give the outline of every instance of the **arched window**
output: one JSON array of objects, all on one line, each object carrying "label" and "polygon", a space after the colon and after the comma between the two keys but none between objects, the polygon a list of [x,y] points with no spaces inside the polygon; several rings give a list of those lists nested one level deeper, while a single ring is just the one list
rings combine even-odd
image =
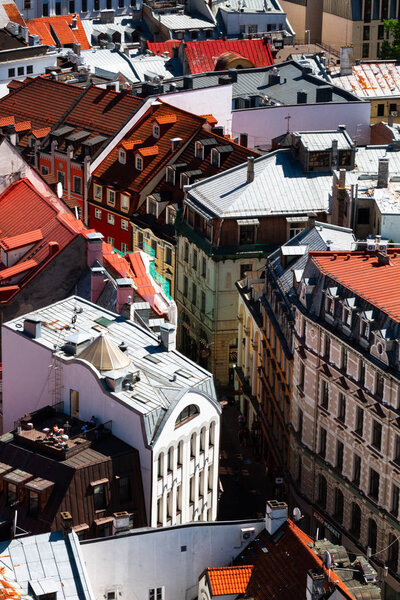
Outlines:
[{"label": "arched window", "polygon": [[361,510],[357,503],[352,502],[351,523],[351,532],[356,539],[359,539],[361,530]]},{"label": "arched window", "polygon": [[170,472],[173,470],[173,454],[174,450],[173,447],[170,447],[168,451],[168,458],[167,467],[167,471]]},{"label": "arched window", "polygon": [[327,482],[324,476],[319,474],[318,479],[318,503],[321,507],[325,509],[326,508],[327,498]]},{"label": "arched window", "polygon": [[190,444],[190,453],[191,457],[195,457],[196,453],[196,435],[194,432],[191,437]]},{"label": "arched window", "polygon": [[368,521],[368,547],[372,549],[371,550],[372,554],[375,554],[377,545],[377,527],[376,523],[374,519],[370,518]]},{"label": "arched window", "polygon": [[343,494],[339,488],[335,488],[335,497],[334,516],[335,520],[339,523],[343,523],[344,502],[344,498]]},{"label": "arched window", "polygon": [[200,452],[204,452],[205,448],[206,429],[204,426],[201,430],[200,435]]},{"label": "arched window", "polygon": [[194,417],[200,413],[199,409],[195,404],[194,406],[193,404],[188,406],[181,412],[176,420],[175,424],[175,428],[179,426],[188,420]]},{"label": "arched window", "polygon": [[209,446],[214,446],[215,440],[215,422],[213,422],[210,424],[209,437]]},{"label": "arched window", "polygon": [[397,573],[398,568],[399,548],[399,542],[397,538],[394,534],[390,534],[388,540],[388,556],[387,565],[392,571]]},{"label": "arched window", "polygon": [[158,469],[158,476],[159,478],[163,477],[164,460],[162,459],[164,458],[162,453],[161,453],[158,458],[158,466],[157,471]]}]

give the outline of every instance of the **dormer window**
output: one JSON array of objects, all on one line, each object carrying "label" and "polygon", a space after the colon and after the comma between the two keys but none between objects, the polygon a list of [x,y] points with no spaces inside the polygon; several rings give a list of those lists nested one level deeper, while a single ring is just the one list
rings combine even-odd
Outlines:
[{"label": "dormer window", "polygon": [[185,185],[189,185],[190,184],[190,180],[188,175],[186,173],[182,173],[180,176],[180,188],[183,189]]},{"label": "dormer window", "polygon": [[350,328],[352,324],[352,318],[353,312],[355,308],[355,298],[346,298],[343,302],[342,317],[342,321],[345,326]]},{"label": "dormer window", "polygon": [[153,126],[153,136],[155,139],[159,139],[160,135],[160,128],[158,124],[156,123],[154,123]]},{"label": "dormer window", "polygon": [[154,216],[156,219],[158,216],[158,207],[157,203],[153,198],[149,196],[147,199],[147,210],[148,214]]},{"label": "dormer window", "polygon": [[173,167],[169,166],[166,169],[166,182],[171,185],[175,185],[175,170]]},{"label": "dormer window", "polygon": [[176,137],[171,139],[171,151],[174,152],[178,149],[182,141],[182,138]]},{"label": "dormer window", "polygon": [[135,160],[135,165],[137,170],[142,171],[143,169],[143,160],[141,156],[140,155],[136,155]]},{"label": "dormer window", "polygon": [[195,158],[200,160],[204,160],[204,147],[202,143],[200,142],[196,142],[195,145]]},{"label": "dormer window", "polygon": [[120,148],[119,151],[119,162],[122,164],[126,164],[126,153],[124,149]]},{"label": "dormer window", "polygon": [[166,208],[166,223],[169,225],[174,225],[176,217],[176,211],[174,207],[170,206]]},{"label": "dormer window", "polygon": [[211,151],[211,165],[216,168],[219,168],[220,166],[220,156],[219,152],[215,149],[213,148]]},{"label": "dormer window", "polygon": [[370,311],[365,311],[361,313],[360,318],[360,337],[365,340],[369,340],[371,329],[371,324],[373,321],[373,312],[372,310]]},{"label": "dormer window", "polygon": [[338,297],[337,293],[338,289],[337,287],[331,287],[326,290],[325,307],[325,313],[331,316],[335,315],[334,314],[335,306],[335,301]]}]

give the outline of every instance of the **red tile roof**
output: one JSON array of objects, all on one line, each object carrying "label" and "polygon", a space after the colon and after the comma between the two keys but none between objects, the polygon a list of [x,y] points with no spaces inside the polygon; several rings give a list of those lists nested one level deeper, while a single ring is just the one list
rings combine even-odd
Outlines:
[{"label": "red tile roof", "polygon": [[7,251],[23,247],[37,242],[43,239],[43,235],[41,229],[37,229],[32,231],[11,237],[5,237],[0,240],[0,245],[3,249]]},{"label": "red tile roof", "polygon": [[[269,45],[261,39],[229,40],[217,40],[191,41],[185,42],[184,49],[190,73],[203,73],[215,70],[215,65],[218,58],[221,54],[228,52],[235,53],[251,61],[255,67],[270,66],[274,63]],[[175,46],[170,39],[168,42],[158,43],[148,43],[148,48],[156,54],[160,54],[167,51],[172,52],[171,48]]]},{"label": "red tile roof", "polygon": [[18,132],[29,131],[31,128],[31,122],[29,121],[23,121],[16,124],[15,127],[16,132]]},{"label": "red tile roof", "polygon": [[122,147],[126,150],[132,150],[134,147],[143,143],[143,140],[137,139],[132,140],[122,141]]},{"label": "red tile roof", "polygon": [[309,257],[320,271],[367,301],[389,315],[394,320],[400,323],[400,296],[399,292],[400,282],[400,249],[389,249],[388,253],[390,258],[389,265],[381,264],[377,257],[374,253],[360,252],[310,252]]},{"label": "red tile roof", "polygon": [[81,21],[79,15],[75,15],[76,19],[76,29],[71,28],[73,16],[72,14],[63,15],[33,19],[28,19],[26,23],[30,33],[40,36],[41,44],[55,46],[70,46],[75,42],[80,44],[82,49],[86,50],[91,48]]},{"label": "red tile roof", "polygon": [[1,117],[0,120],[0,127],[5,127],[11,124],[15,124],[15,118],[12,116],[7,116],[5,117]]},{"label": "red tile roof", "polygon": [[15,3],[11,2],[12,3],[3,4],[3,7],[6,12],[7,15],[10,20],[11,21],[20,25],[25,26],[25,22]]},{"label": "red tile roof", "polygon": [[[8,242],[12,247],[24,238],[34,245],[16,264],[9,268],[0,266],[0,281],[19,273],[23,273],[22,279],[18,283],[17,289],[11,294],[14,295],[47,265],[57,253],[53,254],[48,250],[50,242],[56,242],[60,252],[83,230],[83,224],[76,220],[73,216],[58,198],[54,196],[45,197],[37,191],[28,179],[20,179],[8,187],[0,196],[0,213],[1,233],[4,241]],[[0,302],[10,301],[10,294],[0,295]],[[41,229],[42,236],[38,236]]]},{"label": "red tile roof", "polygon": [[155,54],[160,54],[168,52],[171,58],[172,54],[172,50],[181,44],[181,41],[179,40],[170,39],[163,42],[147,42],[148,49],[152,51]]},{"label": "red tile roof", "polygon": [[37,129],[32,130],[32,134],[35,138],[40,139],[45,137],[50,133],[51,129],[51,127],[47,127],[43,128]]},{"label": "red tile roof", "polygon": [[205,118],[209,124],[214,125],[215,125],[219,122],[218,121],[212,114],[207,114],[203,115],[200,115]]},{"label": "red tile roof", "polygon": [[[307,573],[309,569],[323,569],[326,576],[325,586],[338,586],[348,599],[352,597],[343,581],[332,569],[329,574],[330,581],[328,585],[328,572],[322,564],[322,559],[314,553],[312,548],[313,540],[288,519],[281,529],[282,535],[276,541],[264,531],[259,537],[259,542],[252,542],[241,555],[239,560],[255,565],[246,592],[246,596],[259,600],[292,600],[296,598],[304,598],[306,593]],[[290,576],[287,575],[290,564]]]},{"label": "red tile roof", "polygon": [[236,566],[217,568],[211,568],[207,569],[207,574],[212,595],[214,596],[221,595],[245,594],[254,566],[250,565],[251,566]]},{"label": "red tile roof", "polygon": [[[35,131],[45,129],[54,126],[71,105],[82,93],[82,89],[75,86],[40,77],[28,78],[16,89],[10,90],[9,94],[0,99],[0,122],[5,117],[8,119],[12,116],[16,124],[30,120],[32,127]],[[20,141],[21,145],[28,145],[28,141],[26,138],[25,143]],[[40,131],[40,136],[44,131]]]},{"label": "red tile roof", "polygon": [[157,155],[159,150],[157,145],[155,145],[153,146],[141,148],[137,151],[143,156],[152,156]]},{"label": "red tile roof", "polygon": [[166,115],[155,117],[155,121],[160,125],[175,123],[177,119],[176,115],[172,114],[166,114]]}]

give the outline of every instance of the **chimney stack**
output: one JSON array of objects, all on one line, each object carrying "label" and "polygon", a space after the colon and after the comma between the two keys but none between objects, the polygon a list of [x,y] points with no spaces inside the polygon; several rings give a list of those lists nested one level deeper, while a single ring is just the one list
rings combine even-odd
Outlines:
[{"label": "chimney stack", "polygon": [[96,232],[86,233],[87,243],[87,266],[90,267],[95,266],[96,262],[102,265],[103,263],[103,254],[102,241],[104,236],[100,233]]},{"label": "chimney stack", "polygon": [[280,502],[275,500],[267,501],[266,506],[265,527],[269,534],[272,535],[287,521],[288,515],[288,505],[284,502]]},{"label": "chimney stack", "polygon": [[324,586],[325,576],[323,571],[318,569],[312,570],[311,568],[307,573],[307,577],[306,600],[320,600],[324,596],[325,592]]},{"label": "chimney stack", "polygon": [[348,46],[340,48],[340,76],[347,76],[352,75],[353,57],[353,46]]},{"label": "chimney stack", "polygon": [[105,271],[103,267],[99,266],[100,267],[91,267],[90,270],[90,300],[95,303],[98,299],[105,286],[104,275],[105,277]]},{"label": "chimney stack", "polygon": [[118,314],[120,314],[125,304],[132,300],[133,294],[133,280],[130,278],[116,278],[117,289],[117,293],[116,310]]},{"label": "chimney stack", "polygon": [[336,166],[338,163],[338,141],[339,140],[336,139],[332,140],[332,149],[331,147],[332,153],[332,166]]},{"label": "chimney stack", "polygon": [[40,318],[35,316],[25,318],[23,328],[24,333],[29,337],[35,339],[41,337],[41,326],[42,322]]},{"label": "chimney stack", "polygon": [[176,347],[176,327],[169,323],[165,323],[161,325],[160,324],[161,345],[168,351],[174,350]]},{"label": "chimney stack", "polygon": [[389,179],[389,159],[387,158],[379,158],[378,169],[378,178],[377,187],[380,188],[386,188],[388,187]]},{"label": "chimney stack", "polygon": [[314,228],[317,216],[316,213],[312,212],[310,213],[308,213],[307,227],[309,230]]},{"label": "chimney stack", "polygon": [[342,168],[340,169],[339,170],[339,183],[338,185],[339,189],[345,189],[346,181],[346,169]]},{"label": "chimney stack", "polygon": [[250,183],[254,181],[254,164],[255,158],[253,157],[248,157],[247,162],[247,183]]},{"label": "chimney stack", "polygon": [[388,125],[389,127],[393,127],[394,119],[394,117],[393,112],[390,112],[388,118]]}]

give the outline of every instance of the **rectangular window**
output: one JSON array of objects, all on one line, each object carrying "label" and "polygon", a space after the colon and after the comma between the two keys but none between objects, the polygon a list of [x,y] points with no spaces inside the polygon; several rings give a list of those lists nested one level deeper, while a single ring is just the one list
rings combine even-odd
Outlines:
[{"label": "rectangular window", "polygon": [[24,0],[24,10],[29,10],[31,7],[31,0]]},{"label": "rectangular window", "polygon": [[378,25],[378,31],[377,36],[379,40],[385,39],[384,38],[384,25]]},{"label": "rectangular window", "polygon": [[129,477],[125,476],[126,477],[120,477],[119,480],[119,504],[123,504],[131,500],[131,490]]},{"label": "rectangular window", "polygon": [[95,211],[95,218],[101,220],[102,218],[102,212],[101,210],[96,208]]},{"label": "rectangular window", "polygon": [[192,255],[192,268],[195,270],[197,270],[198,256],[197,250],[194,249]]},{"label": "rectangular window", "polygon": [[363,433],[364,416],[364,412],[361,407],[357,406],[356,409],[356,413],[355,432],[362,437]]},{"label": "rectangular window", "polygon": [[394,460],[396,463],[400,464],[400,435],[396,435],[395,441]]},{"label": "rectangular window", "polygon": [[246,273],[251,272],[252,270],[252,265],[250,264],[245,263],[240,265],[240,280],[244,279],[246,277]]},{"label": "rectangular window", "polygon": [[165,250],[165,263],[168,265],[172,265],[172,250],[170,247],[166,247]]},{"label": "rectangular window", "polygon": [[329,403],[329,385],[327,381],[323,380],[321,384],[321,405],[323,408],[328,409]]},{"label": "rectangular window", "polygon": [[392,489],[391,513],[397,518],[398,517],[399,507],[400,490],[399,487],[393,484]]},{"label": "rectangular window", "polygon": [[129,250],[129,245],[123,242],[121,244],[121,250],[123,253],[127,253]]},{"label": "rectangular window", "polygon": [[77,194],[81,195],[82,191],[82,180],[80,177],[74,176],[73,178],[73,182],[74,192]]},{"label": "rectangular window", "polygon": [[125,195],[126,194],[121,194],[120,197],[121,210],[125,212],[129,211],[129,196]]},{"label": "rectangular window", "polygon": [[105,484],[94,485],[93,489],[94,509],[97,510],[104,510],[106,507],[106,497]]},{"label": "rectangular window", "polygon": [[23,76],[24,74],[24,67],[18,67],[18,76]]},{"label": "rectangular window", "polygon": [[115,216],[113,214],[109,213],[107,213],[107,223],[111,225],[114,225],[115,223]]},{"label": "rectangular window", "polygon": [[361,458],[358,454],[354,454],[353,465],[353,483],[358,487],[360,486],[361,474]]},{"label": "rectangular window", "polygon": [[207,267],[207,263],[206,258],[203,257],[202,260],[202,267],[201,274],[203,278],[206,278]]},{"label": "rectangular window", "polygon": [[384,377],[380,373],[376,373],[376,380],[375,393],[377,397],[381,400],[383,399],[384,385]]},{"label": "rectangular window", "polygon": [[113,246],[114,248],[114,243],[115,241],[113,237],[109,236],[107,236],[107,243]]},{"label": "rectangular window", "polygon": [[174,208],[170,207],[167,207],[166,214],[166,221],[167,225],[174,225],[175,223],[176,216],[176,212]]},{"label": "rectangular window", "polygon": [[192,283],[192,302],[195,307],[197,303],[197,287],[195,283]]},{"label": "rectangular window", "polygon": [[55,9],[56,15],[61,15],[61,2],[59,1],[57,1],[55,5]]},{"label": "rectangular window", "polygon": [[16,503],[17,499],[17,487],[15,484],[7,482],[7,502],[8,506],[12,506]]},{"label": "rectangular window", "polygon": [[382,424],[375,420],[373,420],[372,437],[372,446],[378,450],[379,451],[381,450],[382,436]]},{"label": "rectangular window", "polygon": [[59,183],[60,181],[64,190],[65,188],[65,173],[62,171],[57,171],[57,180]]},{"label": "rectangular window", "polygon": [[158,256],[158,246],[157,241],[153,239],[152,241],[151,239],[151,245],[152,251],[154,258],[157,258]]},{"label": "rectangular window", "polygon": [[321,457],[325,459],[326,455],[326,453],[327,431],[323,428],[321,426],[320,431],[320,438],[319,453]]},{"label": "rectangular window", "polygon": [[121,229],[126,230],[124,231],[128,231],[129,227],[129,222],[127,220],[123,219],[121,219]]},{"label": "rectangular window", "polygon": [[390,114],[397,111],[397,104],[395,103],[391,103],[389,106],[389,112]]},{"label": "rectangular window", "polygon": [[187,264],[189,261],[189,244],[186,242],[185,241],[184,248],[184,260]]},{"label": "rectangular window", "polygon": [[370,39],[370,27],[369,25],[365,25],[363,28],[363,40],[365,41],[369,41]]},{"label": "rectangular window", "polygon": [[164,587],[159,587],[161,588],[154,588],[149,590],[149,600],[164,600]]},{"label": "rectangular window", "polygon": [[368,58],[369,56],[369,43],[363,43],[362,46],[362,58]]},{"label": "rectangular window", "polygon": [[75,14],[75,0],[69,0],[69,13],[73,14],[74,12]]},{"label": "rectangular window", "polygon": [[[347,372],[348,362],[348,352],[346,348],[343,348],[342,353],[342,367],[343,371]],[[351,313],[349,310],[350,317],[351,319]],[[347,321],[346,324],[348,324]]]},{"label": "rectangular window", "polygon": [[82,5],[81,3],[82,8],[82,12],[87,12],[87,0],[82,0]]},{"label": "rectangular window", "polygon": [[157,217],[157,204],[154,200],[148,199],[148,214],[152,216]]},{"label": "rectangular window", "polygon": [[344,446],[342,442],[341,441],[337,441],[336,456],[336,467],[341,474],[343,469],[343,464]]},{"label": "rectangular window", "polygon": [[184,275],[183,280],[183,294],[186,299],[188,295],[188,279],[186,275]]},{"label": "rectangular window", "polygon": [[143,249],[144,241],[143,236],[143,232],[139,231],[137,233],[137,246],[139,249]]},{"label": "rectangular window", "polygon": [[49,173],[49,167],[45,165],[42,165],[41,167],[41,171],[42,175],[48,175]]},{"label": "rectangular window", "polygon": [[340,393],[339,396],[339,404],[338,417],[344,424],[346,417],[346,398],[344,394]]},{"label": "rectangular window", "polygon": [[33,67],[32,65],[28,65],[26,68],[26,71],[27,75],[32,74],[33,74]]},{"label": "rectangular window", "polygon": [[102,198],[102,188],[100,185],[94,184],[94,198],[97,200],[101,200]]},{"label": "rectangular window", "polygon": [[201,312],[204,313],[206,312],[206,295],[204,291],[202,291],[201,294]]},{"label": "rectangular window", "polygon": [[380,477],[378,473],[371,468],[370,469],[370,477],[369,494],[377,503],[379,499],[379,489]]},{"label": "rectangular window", "polygon": [[107,203],[111,206],[115,206],[115,200],[116,194],[114,190],[107,189]]},{"label": "rectangular window", "polygon": [[385,105],[381,103],[377,105],[377,116],[384,116],[384,112]]},{"label": "rectangular window", "polygon": [[244,226],[240,226],[239,229],[239,241],[240,245],[246,245],[253,244],[255,243],[256,235],[256,229],[255,225],[246,225]]}]

